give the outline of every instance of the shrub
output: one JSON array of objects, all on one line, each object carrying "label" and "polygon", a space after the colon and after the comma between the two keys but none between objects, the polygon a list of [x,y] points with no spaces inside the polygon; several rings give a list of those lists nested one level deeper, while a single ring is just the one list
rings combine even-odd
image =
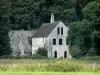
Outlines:
[{"label": "shrub", "polygon": [[86,54],[89,56],[95,56],[96,55],[96,51],[95,48],[91,47],[93,48],[90,48],[89,52]]},{"label": "shrub", "polygon": [[43,47],[39,47],[41,48],[38,48],[37,54],[38,54],[42,56],[46,56],[47,58],[47,49]]},{"label": "shrub", "polygon": [[77,58],[81,57],[81,50],[76,46],[72,46],[70,50],[70,52],[72,56],[73,57]]}]

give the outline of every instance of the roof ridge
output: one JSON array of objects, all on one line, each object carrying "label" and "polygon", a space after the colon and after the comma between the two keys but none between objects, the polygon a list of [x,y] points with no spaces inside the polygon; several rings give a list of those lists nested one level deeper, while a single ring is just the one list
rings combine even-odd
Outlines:
[{"label": "roof ridge", "polygon": [[49,23],[44,23],[41,25],[44,25],[53,24],[58,23],[62,21],[55,21],[57,22]]}]

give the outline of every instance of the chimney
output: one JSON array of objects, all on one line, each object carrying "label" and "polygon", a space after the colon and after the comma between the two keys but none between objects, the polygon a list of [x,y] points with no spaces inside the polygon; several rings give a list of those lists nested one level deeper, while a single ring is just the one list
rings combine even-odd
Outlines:
[{"label": "chimney", "polygon": [[54,23],[54,14],[52,12],[51,17],[50,23]]}]

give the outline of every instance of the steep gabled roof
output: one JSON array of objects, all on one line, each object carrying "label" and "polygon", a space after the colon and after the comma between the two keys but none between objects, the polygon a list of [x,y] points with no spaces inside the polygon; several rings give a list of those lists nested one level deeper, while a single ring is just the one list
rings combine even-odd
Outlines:
[{"label": "steep gabled roof", "polygon": [[41,26],[33,36],[33,38],[36,37],[47,37],[58,24],[60,21],[52,23],[46,23],[41,25]]}]

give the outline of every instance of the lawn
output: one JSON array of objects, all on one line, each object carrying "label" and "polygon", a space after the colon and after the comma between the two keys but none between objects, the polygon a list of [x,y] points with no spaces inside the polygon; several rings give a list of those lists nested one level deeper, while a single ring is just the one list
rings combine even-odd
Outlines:
[{"label": "lawn", "polygon": [[1,72],[0,75],[100,75],[100,72]]}]

